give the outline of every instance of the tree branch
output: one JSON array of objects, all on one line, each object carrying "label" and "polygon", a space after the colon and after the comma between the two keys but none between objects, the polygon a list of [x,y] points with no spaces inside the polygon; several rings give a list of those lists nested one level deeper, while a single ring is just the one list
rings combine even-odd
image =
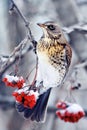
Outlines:
[{"label": "tree branch", "polygon": [[12,10],[15,8],[19,15],[23,21],[25,25],[25,27],[26,27],[28,31],[28,35],[30,40],[32,43],[35,49],[36,47],[37,41],[35,41],[34,36],[32,34],[31,30],[29,26],[30,24],[28,20],[27,20],[19,9],[14,1],[15,0],[11,0],[12,4],[11,8],[9,9]]},{"label": "tree branch", "polygon": [[62,30],[68,34],[73,33],[71,32],[75,31],[79,32],[83,34],[87,34],[87,23],[79,23],[74,25],[73,25],[69,27],[63,27]]},{"label": "tree branch", "polygon": [[[34,48],[30,45],[29,46],[24,52],[24,49],[26,46],[29,40],[28,36],[27,38],[26,36],[25,39],[19,43],[20,44],[16,47],[14,49],[10,56],[9,55],[6,61],[5,60],[1,67],[0,72],[0,79],[2,79],[2,75],[6,72],[7,68],[8,70],[10,66],[11,67],[17,60],[21,55],[21,58],[23,58],[27,52],[28,52]],[[22,51],[20,56],[20,49]],[[5,57],[6,57],[6,56],[5,55]],[[3,61],[2,60],[2,62],[3,62]]]}]

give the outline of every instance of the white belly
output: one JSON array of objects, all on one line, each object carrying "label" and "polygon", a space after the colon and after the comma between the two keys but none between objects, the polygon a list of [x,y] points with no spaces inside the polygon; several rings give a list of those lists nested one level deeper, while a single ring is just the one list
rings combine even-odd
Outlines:
[{"label": "white belly", "polygon": [[38,61],[38,71],[37,80],[37,84],[41,81],[43,81],[43,86],[47,88],[46,89],[50,88],[51,87],[58,87],[56,86],[60,85],[61,82],[63,78],[57,69],[48,62],[49,61],[46,55],[41,53],[42,54],[38,54],[38,58],[39,56]]}]

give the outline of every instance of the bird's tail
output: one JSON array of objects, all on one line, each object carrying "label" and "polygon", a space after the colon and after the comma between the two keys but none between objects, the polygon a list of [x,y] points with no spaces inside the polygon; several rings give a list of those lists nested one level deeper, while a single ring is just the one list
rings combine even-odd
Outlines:
[{"label": "bird's tail", "polygon": [[30,109],[26,107],[25,107],[21,104],[17,103],[16,105],[17,111],[23,113],[23,114],[25,118],[29,118],[33,121],[38,121],[36,122],[44,121],[46,110],[49,97],[51,90],[51,88],[49,89],[41,95],[39,97],[35,106],[33,107],[35,108]]}]

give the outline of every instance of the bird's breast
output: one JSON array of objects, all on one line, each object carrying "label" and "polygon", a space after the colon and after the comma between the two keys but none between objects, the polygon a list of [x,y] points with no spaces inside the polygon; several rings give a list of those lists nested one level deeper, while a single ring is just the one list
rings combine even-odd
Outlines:
[{"label": "bird's breast", "polygon": [[51,64],[48,54],[47,56],[46,53],[42,52],[37,52],[38,56],[38,68],[41,74],[43,81],[43,85],[48,88],[51,87],[56,87],[61,84],[62,81],[64,77],[65,73],[65,69],[61,69],[61,66],[57,67],[57,68]]},{"label": "bird's breast", "polygon": [[46,39],[44,42],[44,39],[42,42],[41,40],[37,46],[37,50],[38,62],[38,68],[41,73],[41,74],[43,81],[43,85],[46,87],[56,87],[61,84],[61,83],[64,78],[66,71],[65,53],[65,50],[63,45],[58,44],[55,42],[51,41],[51,45],[49,42],[48,44]]}]

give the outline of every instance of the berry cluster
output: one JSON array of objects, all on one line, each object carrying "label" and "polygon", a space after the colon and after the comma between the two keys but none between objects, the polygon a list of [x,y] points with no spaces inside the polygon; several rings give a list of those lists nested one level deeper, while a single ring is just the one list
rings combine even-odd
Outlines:
[{"label": "berry cluster", "polygon": [[25,107],[27,107],[31,109],[36,105],[37,98],[37,94],[39,93],[33,91],[32,89],[31,91],[27,92],[29,93],[23,92],[18,93],[20,92],[13,92],[13,94],[12,94],[15,98],[18,103],[22,103]]},{"label": "berry cluster", "polygon": [[60,119],[65,121],[66,122],[70,122],[74,123],[79,121],[81,118],[85,116],[84,110],[82,109],[80,105],[73,103],[75,104],[61,101],[57,103],[57,108],[60,110],[57,110],[56,114]]},{"label": "berry cluster", "polygon": [[12,95],[15,97],[16,102],[23,104],[26,108],[27,107],[31,109],[35,106],[39,95],[38,91],[30,90],[29,91],[29,86],[26,86],[25,81],[23,78],[23,77],[14,76],[10,75],[6,75],[3,79],[3,81],[5,84],[5,85],[10,87],[14,87],[19,88],[15,91],[14,91]]},{"label": "berry cluster", "polygon": [[25,80],[24,81],[23,77],[11,76],[12,75],[7,75],[3,78],[3,82],[4,82],[6,86],[13,87],[17,87],[18,89],[22,88],[23,84],[24,86]]}]

